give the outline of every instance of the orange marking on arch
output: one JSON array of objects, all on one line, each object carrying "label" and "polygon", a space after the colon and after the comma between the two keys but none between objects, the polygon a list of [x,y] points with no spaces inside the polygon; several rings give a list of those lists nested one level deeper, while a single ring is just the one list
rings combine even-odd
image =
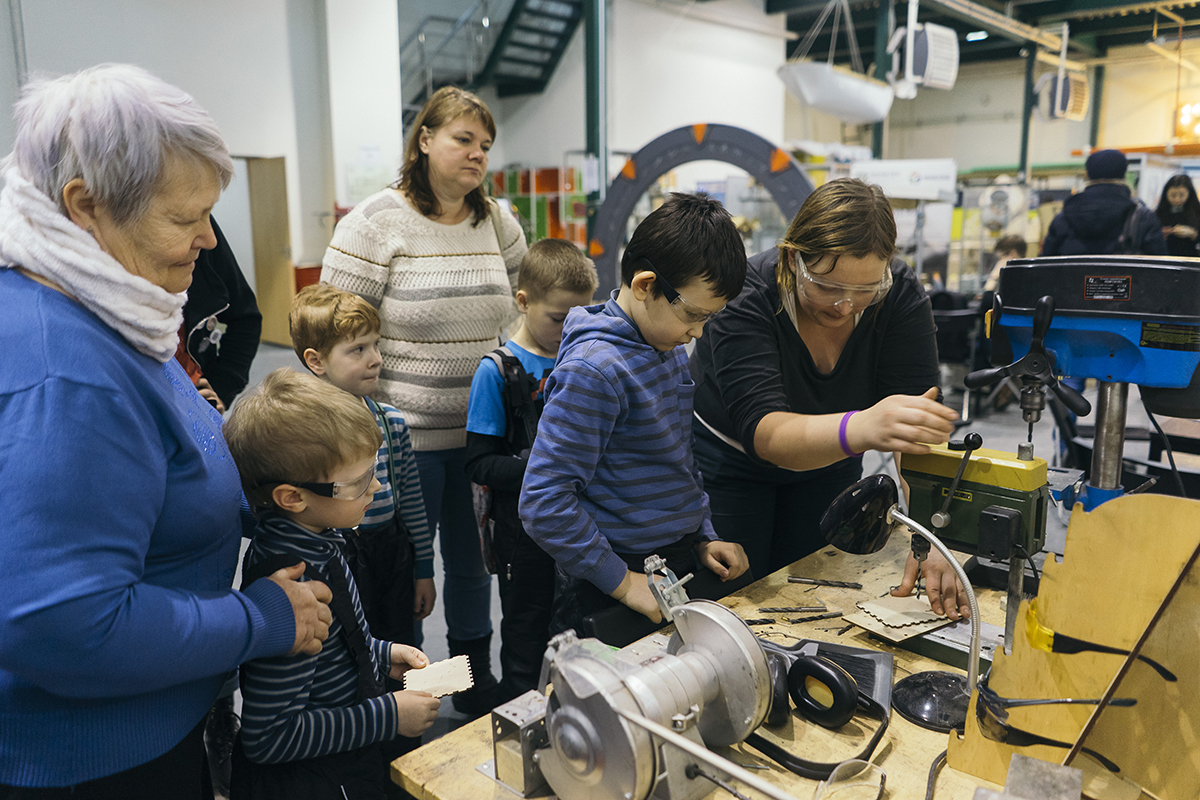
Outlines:
[{"label": "orange marking on arch", "polygon": [[603,247],[597,239],[592,239],[589,244],[588,253],[589,251],[589,256],[594,258],[602,256],[605,252]]},{"label": "orange marking on arch", "polygon": [[623,167],[620,174],[624,177],[630,180],[634,180],[636,177],[636,168],[633,160],[629,159]]},{"label": "orange marking on arch", "polygon": [[693,134],[697,144],[701,144],[706,135],[708,125],[703,123],[692,125]]},{"label": "orange marking on arch", "polygon": [[790,158],[789,154],[780,148],[776,148],[771,155],[770,166],[770,171],[773,173],[780,171],[788,167],[790,163]]}]

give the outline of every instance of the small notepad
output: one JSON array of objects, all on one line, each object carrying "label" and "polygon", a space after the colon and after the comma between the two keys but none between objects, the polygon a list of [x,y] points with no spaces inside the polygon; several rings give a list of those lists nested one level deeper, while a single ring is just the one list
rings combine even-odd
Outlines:
[{"label": "small notepad", "polygon": [[468,656],[460,655],[449,659],[433,663],[421,669],[411,669],[404,673],[404,690],[423,691],[437,697],[453,694],[472,688],[473,679]]}]

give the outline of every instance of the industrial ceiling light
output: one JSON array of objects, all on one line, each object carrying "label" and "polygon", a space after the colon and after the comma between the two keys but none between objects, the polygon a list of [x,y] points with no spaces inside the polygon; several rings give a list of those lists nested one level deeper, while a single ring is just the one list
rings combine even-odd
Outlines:
[{"label": "industrial ceiling light", "polygon": [[[932,23],[919,24],[917,20],[918,0],[909,0],[907,25],[897,29],[889,42],[887,50],[892,56],[892,68],[887,76],[898,98],[907,99],[915,98],[917,85],[948,90],[954,88],[959,64],[959,48],[957,34],[953,29]],[[904,77],[898,80],[899,64],[899,47],[904,41]]]},{"label": "industrial ceiling light", "polygon": [[968,42],[973,42],[986,40],[989,36],[988,32],[984,30],[968,32],[965,36],[965,40]]},{"label": "industrial ceiling light", "polygon": [[1035,94],[1040,94],[1043,88],[1049,86],[1049,118],[1079,121],[1086,120],[1090,93],[1086,75],[1078,72],[1068,72],[1066,63],[1069,29],[1068,22],[1063,22],[1062,26],[1061,49],[1057,72],[1044,75],[1039,79],[1035,87]]}]

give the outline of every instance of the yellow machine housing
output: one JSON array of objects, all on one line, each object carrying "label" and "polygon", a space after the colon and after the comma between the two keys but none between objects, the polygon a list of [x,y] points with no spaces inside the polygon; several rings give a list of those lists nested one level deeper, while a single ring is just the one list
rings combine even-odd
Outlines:
[{"label": "yellow machine housing", "polygon": [[[1013,545],[1018,545],[1031,555],[1041,550],[1044,544],[1049,492],[1046,461],[1038,457],[1025,462],[1012,453],[980,447],[973,452],[947,511],[952,519],[946,528],[931,528],[950,548],[998,560],[1008,560]],[[901,473],[910,486],[910,515],[918,522],[928,525],[934,512],[941,509],[965,452],[943,444],[931,446],[931,452],[924,455],[904,454]]]}]

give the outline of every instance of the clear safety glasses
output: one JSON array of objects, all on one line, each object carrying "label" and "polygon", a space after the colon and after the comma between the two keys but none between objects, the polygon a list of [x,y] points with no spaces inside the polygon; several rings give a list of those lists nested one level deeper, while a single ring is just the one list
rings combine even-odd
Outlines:
[{"label": "clear safety glasses", "polygon": [[260,488],[265,486],[286,483],[307,490],[324,497],[342,500],[355,500],[361,498],[369,489],[375,476],[375,466],[374,465],[361,476],[351,481],[337,482],[312,482],[280,481],[270,481],[260,484]]},{"label": "clear safety glasses", "polygon": [[850,309],[860,311],[883,300],[892,285],[892,275],[890,267],[885,265],[884,274],[879,282],[871,284],[848,284],[830,280],[824,277],[815,277],[808,270],[801,256],[796,251],[789,251],[796,267],[797,285],[800,294],[812,304],[823,307],[839,307],[844,304]]},{"label": "clear safety glasses", "polygon": [[679,294],[649,260],[644,257],[640,259],[650,266],[655,275],[655,279],[664,296],[679,319],[689,325],[702,324],[709,322],[723,310],[711,311],[691,303]]},{"label": "clear safety glasses", "polygon": [[[988,687],[988,673],[979,680],[976,714],[981,731],[986,738],[1016,747],[1039,745],[1063,748],[1072,747],[1071,743],[1046,737],[1014,727],[1009,722],[1008,708],[1038,705],[1063,704],[1099,704],[1099,699],[1012,699],[1002,697]],[[1093,750],[1082,748],[1084,752],[1096,759],[1107,769],[1113,772],[1120,772],[1119,768],[1114,762]],[[1111,706],[1131,706],[1136,704],[1136,700],[1129,698],[1115,698],[1110,701]]]}]

